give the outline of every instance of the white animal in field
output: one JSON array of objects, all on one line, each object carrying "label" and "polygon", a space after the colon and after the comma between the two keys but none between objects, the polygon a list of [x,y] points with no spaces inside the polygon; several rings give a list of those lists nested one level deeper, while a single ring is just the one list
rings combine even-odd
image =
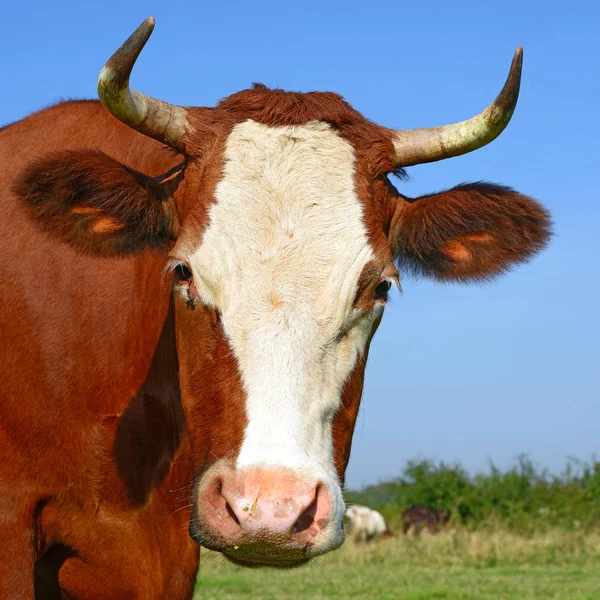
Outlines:
[{"label": "white animal in field", "polygon": [[389,530],[383,516],[377,511],[365,506],[357,505],[351,505],[346,510],[345,514],[349,521],[349,527],[350,533],[356,542],[364,542],[369,541],[379,536],[389,536],[394,534]]}]

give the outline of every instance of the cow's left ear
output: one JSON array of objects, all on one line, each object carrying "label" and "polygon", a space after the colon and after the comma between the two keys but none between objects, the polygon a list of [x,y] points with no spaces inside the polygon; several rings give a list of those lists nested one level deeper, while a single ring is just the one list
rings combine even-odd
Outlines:
[{"label": "cow's left ear", "polygon": [[19,177],[13,191],[24,201],[35,220],[50,234],[87,253],[102,256],[114,256],[130,254],[149,248],[164,248],[175,238],[176,215],[168,196],[167,186],[162,185],[153,178],[129,168],[101,152],[85,150],[60,152],[41,158],[29,166]]},{"label": "cow's left ear", "polygon": [[480,182],[460,185],[450,190],[412,200],[400,198],[392,223],[390,233],[390,244],[395,258],[401,267],[407,268],[414,273],[443,281],[466,282],[489,279],[510,269],[514,264],[526,261],[546,246],[551,236],[551,220],[548,211],[536,201],[507,187]]}]

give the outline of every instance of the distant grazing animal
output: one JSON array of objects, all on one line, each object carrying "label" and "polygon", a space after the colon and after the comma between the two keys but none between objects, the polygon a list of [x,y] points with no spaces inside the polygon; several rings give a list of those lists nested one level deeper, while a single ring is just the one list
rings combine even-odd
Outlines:
[{"label": "distant grazing animal", "polygon": [[364,542],[369,541],[378,536],[389,536],[394,535],[388,528],[384,518],[379,512],[366,506],[356,505],[351,505],[346,510],[345,514],[349,521],[349,531],[353,538],[358,542]]},{"label": "distant grazing animal", "polygon": [[505,88],[489,108],[468,122],[429,129],[398,131],[371,123],[335,93],[297,93],[257,86],[226,98],[213,108],[173,106],[129,88],[130,72],[154,25],[148,18],[104,66],[99,78],[98,101],[67,101],[0,129],[1,194],[0,199],[0,516],[3,538],[0,553],[0,598],[104,598],[187,599],[192,597],[201,543],[240,565],[292,567],[342,544],[344,505],[341,491],[361,394],[369,344],[381,320],[390,287],[399,281],[398,267],[441,281],[483,282],[525,261],[547,244],[550,216],[539,203],[507,187],[478,182],[415,199],[404,196],[389,182],[389,173],[404,174],[403,167],[460,155],[489,143],[505,128],[517,103],[522,53],[516,53]]},{"label": "distant grazing animal", "polygon": [[417,535],[425,529],[431,533],[436,533],[449,521],[449,515],[445,512],[431,507],[420,505],[414,505],[405,510],[402,514],[403,532],[406,535]]}]

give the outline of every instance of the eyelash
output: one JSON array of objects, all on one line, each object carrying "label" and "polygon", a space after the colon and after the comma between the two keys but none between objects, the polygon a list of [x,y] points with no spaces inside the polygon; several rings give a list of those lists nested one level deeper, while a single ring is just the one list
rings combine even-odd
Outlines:
[{"label": "eyelash", "polygon": [[175,278],[179,281],[192,281],[192,274],[189,268],[185,264],[181,263],[175,266],[174,270],[175,274]]},{"label": "eyelash", "polygon": [[169,266],[168,264],[168,268],[173,274],[173,284],[176,285],[184,283],[191,284],[193,280],[193,275],[190,268],[185,262],[181,261],[173,261]]},{"label": "eyelash", "polygon": [[389,292],[393,283],[389,280],[385,279],[380,282],[374,290],[373,295],[374,300],[382,301],[387,302]]}]

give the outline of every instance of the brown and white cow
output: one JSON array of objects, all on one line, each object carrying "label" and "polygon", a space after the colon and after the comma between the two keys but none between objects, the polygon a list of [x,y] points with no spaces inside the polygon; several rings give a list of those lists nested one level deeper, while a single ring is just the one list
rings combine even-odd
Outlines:
[{"label": "brown and white cow", "polygon": [[543,249],[549,237],[549,215],[537,202],[506,187],[477,182],[414,200],[401,195],[386,178],[406,166],[460,155],[492,141],[508,123],[517,99],[522,64],[518,50],[502,94],[481,115],[463,123],[428,130],[396,131],[371,123],[333,93],[294,93],[257,86],[222,100],[216,108],[177,107],[129,89],[129,74],[154,25],[148,18],[109,61],[99,77],[100,102],[64,102],[0,129],[0,164],[2,171],[0,258],[0,530],[0,596],[4,598],[190,598],[198,563],[198,546],[187,536],[243,565],[293,566],[341,545],[344,508],[341,490],[362,389],[369,344],[381,319],[390,286],[400,284],[397,267],[442,281],[471,282],[494,277]]},{"label": "brown and white cow", "polygon": [[445,511],[428,506],[420,505],[412,505],[403,511],[402,515],[403,531],[404,535],[418,535],[424,530],[433,533],[439,532],[442,527],[448,523],[449,519],[449,514]]}]

